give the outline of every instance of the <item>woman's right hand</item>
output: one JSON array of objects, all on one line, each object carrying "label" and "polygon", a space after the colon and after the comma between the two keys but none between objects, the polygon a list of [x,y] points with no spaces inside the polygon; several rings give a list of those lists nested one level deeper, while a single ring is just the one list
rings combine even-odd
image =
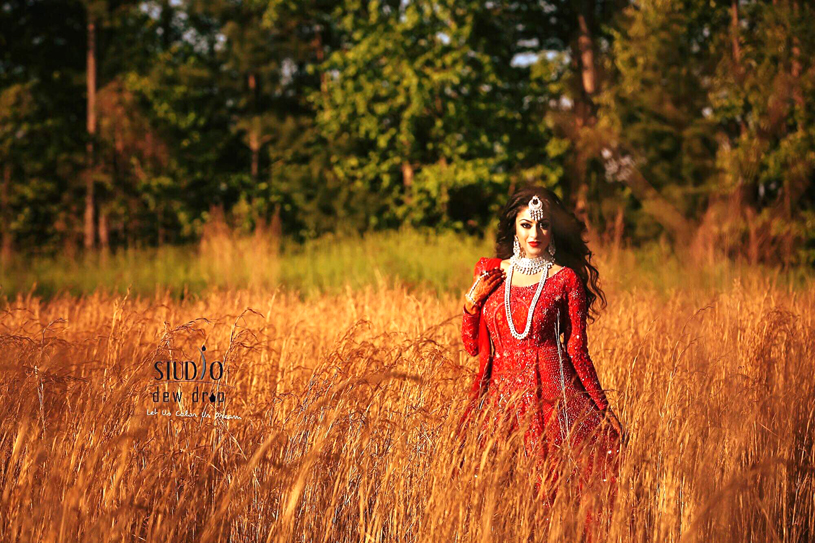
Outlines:
[{"label": "woman's right hand", "polygon": [[465,309],[469,314],[474,314],[478,307],[480,307],[493,290],[505,279],[506,273],[499,266],[485,271],[478,276],[474,276],[473,286],[469,289],[470,296],[475,303],[471,302],[465,294]]}]

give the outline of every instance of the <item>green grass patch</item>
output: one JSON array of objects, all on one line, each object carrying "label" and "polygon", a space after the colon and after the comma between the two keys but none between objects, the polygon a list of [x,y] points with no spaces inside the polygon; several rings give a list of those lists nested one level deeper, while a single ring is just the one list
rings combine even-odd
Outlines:
[{"label": "green grass patch", "polygon": [[[37,257],[16,260],[0,273],[0,293],[8,299],[31,293],[47,299],[60,294],[81,295],[99,291],[148,295],[165,290],[178,299],[194,294],[204,294],[210,289],[281,288],[299,292],[303,298],[325,294],[337,294],[352,289],[400,284],[411,290],[429,290],[438,294],[462,292],[470,285],[473,266],[480,256],[493,256],[492,238],[480,239],[449,232],[439,233],[427,230],[404,229],[357,236],[328,236],[297,245],[285,239],[280,243],[263,236],[237,237],[232,235],[205,239],[199,245],[122,250],[107,256],[88,254],[78,259]],[[655,244],[644,248],[613,251],[594,247],[602,283],[617,289],[650,288],[667,294],[681,289],[712,290],[728,289],[738,280],[747,286],[767,277],[783,288],[802,289],[811,287],[813,272],[810,268],[779,269],[720,260],[703,266],[692,266],[665,247]]]}]

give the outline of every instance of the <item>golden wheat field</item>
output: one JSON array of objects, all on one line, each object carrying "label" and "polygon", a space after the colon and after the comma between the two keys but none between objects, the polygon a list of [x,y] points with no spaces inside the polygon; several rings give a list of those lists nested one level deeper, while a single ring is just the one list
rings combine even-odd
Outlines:
[{"label": "golden wheat field", "polygon": [[[148,297],[96,294],[81,297],[61,296],[46,303],[31,296],[7,301],[0,319],[0,348],[3,354],[0,411],[0,541],[294,542],[581,541],[582,517],[565,492],[547,513],[535,504],[522,466],[513,468],[505,451],[479,453],[470,443],[461,451],[452,436],[477,364],[460,345],[460,296],[413,293],[396,285],[304,300],[289,291],[258,290],[220,291],[178,302],[163,294]],[[803,542],[815,539],[815,288],[791,292],[758,274],[718,290],[677,290],[665,296],[646,288],[618,289],[606,281],[609,306],[588,329],[589,349],[612,406],[631,435],[621,466],[617,498],[607,527],[596,525],[587,540],[625,542]],[[156,378],[169,361],[202,363],[202,345],[211,371],[221,363],[225,372],[215,387],[212,373],[193,383]]]}]

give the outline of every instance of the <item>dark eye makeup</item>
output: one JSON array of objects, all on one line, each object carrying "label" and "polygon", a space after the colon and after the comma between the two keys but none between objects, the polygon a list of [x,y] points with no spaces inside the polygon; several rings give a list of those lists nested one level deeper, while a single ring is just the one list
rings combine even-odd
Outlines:
[{"label": "dark eye makeup", "polygon": [[[521,225],[523,228],[528,229],[532,224],[533,223],[527,222],[522,222]],[[545,222],[540,224],[542,229],[548,229],[549,227],[549,223],[547,222]]]}]

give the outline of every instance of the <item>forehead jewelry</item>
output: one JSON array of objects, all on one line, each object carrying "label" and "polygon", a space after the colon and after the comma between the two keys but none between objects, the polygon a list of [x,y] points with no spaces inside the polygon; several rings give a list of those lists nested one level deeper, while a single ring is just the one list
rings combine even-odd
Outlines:
[{"label": "forehead jewelry", "polygon": [[541,201],[537,196],[533,196],[533,198],[529,201],[528,205],[530,213],[531,218],[536,221],[541,221],[544,217],[544,212],[543,205]]}]

